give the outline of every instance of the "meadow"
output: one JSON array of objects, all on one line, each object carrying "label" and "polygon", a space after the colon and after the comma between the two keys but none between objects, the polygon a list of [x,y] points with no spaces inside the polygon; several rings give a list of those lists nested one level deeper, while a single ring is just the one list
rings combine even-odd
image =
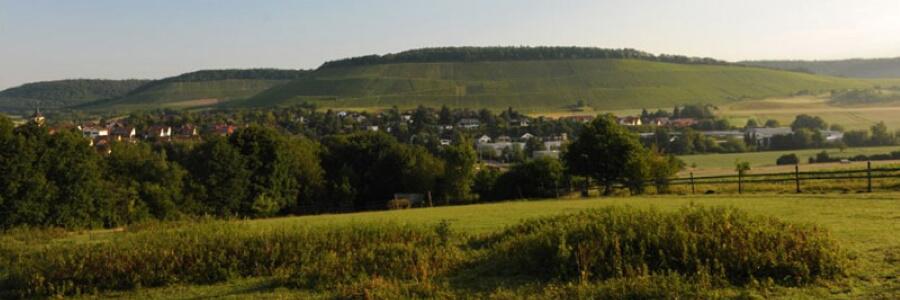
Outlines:
[{"label": "meadow", "polygon": [[[822,149],[811,149],[776,151],[767,151],[740,153],[728,153],[722,154],[716,153],[678,156],[686,163],[687,168],[678,175],[683,176],[692,172],[697,176],[703,176],[735,174],[735,161],[749,162],[753,173],[789,172],[794,170],[794,166],[776,166],[777,157],[787,154],[796,154],[800,160],[801,170],[806,171],[840,169],[856,169],[865,167],[866,162],[852,162],[848,164],[834,163],[823,163],[809,164],[808,159],[823,151],[827,152],[832,157],[852,157],[858,155],[886,154],[900,150],[900,146],[883,146],[879,147],[855,147],[842,150],[836,148]],[[873,166],[880,166],[899,163],[896,161],[873,161]]]},{"label": "meadow", "polygon": [[733,125],[739,126],[745,124],[749,118],[755,119],[761,124],[770,119],[776,120],[785,125],[790,124],[798,114],[807,114],[821,117],[830,124],[839,124],[847,130],[867,130],[877,122],[884,122],[891,129],[900,129],[900,106],[895,103],[888,103],[857,105],[834,105],[829,102],[829,97],[824,95],[816,96],[775,97],[759,100],[742,101],[719,106],[717,113],[728,120]]},{"label": "meadow", "polygon": [[632,60],[610,59],[587,59],[583,60],[557,60],[445,63],[405,63],[326,68],[314,71],[308,76],[268,90],[236,105],[250,106],[275,106],[311,102],[325,108],[365,107],[371,109],[395,107],[410,108],[419,105],[498,109],[512,107],[524,113],[550,113],[563,111],[580,100],[597,110],[631,109],[663,107],[670,108],[676,104],[693,103],[722,104],[750,99],[760,99],[791,94],[801,90],[823,91],[835,88],[857,88],[873,86],[872,82],[862,80],[839,78],[740,66],[702,65],[688,65]]},{"label": "meadow", "polygon": [[[46,287],[57,274],[28,266],[55,266],[60,270],[89,270],[109,258],[121,258],[101,272],[64,276],[101,284],[79,290],[82,298],[190,299],[212,297],[266,299],[289,298],[393,297],[410,296],[441,298],[469,297],[507,299],[527,297],[544,298],[653,296],[691,298],[892,298],[900,287],[900,240],[895,233],[900,229],[900,194],[892,192],[875,194],[656,196],[527,201],[346,214],[229,221],[204,221],[146,224],[114,230],[74,232],[18,229],[2,234],[0,266],[6,266],[8,274],[45,274],[30,283]],[[645,234],[669,228],[675,224],[689,224],[707,234],[674,233],[665,235],[703,244],[703,237],[720,236],[736,244],[745,241],[750,248],[759,233],[773,240],[798,241],[790,232],[806,235],[805,241],[780,251],[780,259],[816,258],[815,262],[786,261],[780,272],[818,274],[812,277],[768,277],[762,272],[749,279],[741,265],[713,252],[668,247],[679,243],[656,244],[657,236]],[[675,261],[644,261],[656,257],[610,244],[601,249],[621,249],[623,265],[608,265],[577,253],[593,253],[602,258],[599,248],[583,248],[590,244],[604,245],[603,236],[618,236],[622,241],[634,240],[660,252],[683,251],[699,257],[717,258],[716,272],[697,271],[713,265],[683,265]],[[156,266],[144,276],[101,277],[108,270],[127,270],[115,266],[141,268]],[[311,249],[328,254],[311,261],[301,256],[288,255],[291,249]],[[221,261],[217,255],[243,257],[225,264],[208,264]],[[169,257],[135,265],[135,257]],[[332,251],[356,244],[350,255]],[[64,284],[51,287],[75,292],[77,286]],[[532,260],[528,254],[538,253],[549,260]],[[110,284],[111,278],[128,278],[116,284]],[[560,233],[571,246],[559,244]],[[182,260],[183,253],[191,253],[192,260]],[[584,235],[584,230],[608,233]],[[687,277],[684,272],[709,275]],[[759,248],[757,253],[766,253],[770,248]],[[808,266],[795,270],[787,265]],[[194,262],[177,269],[178,263]],[[797,245],[819,245],[808,249]]]}]

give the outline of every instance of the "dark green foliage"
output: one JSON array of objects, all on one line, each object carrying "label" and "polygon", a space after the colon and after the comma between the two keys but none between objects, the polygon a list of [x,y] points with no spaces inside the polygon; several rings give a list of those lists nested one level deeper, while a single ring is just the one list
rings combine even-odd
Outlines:
[{"label": "dark green foliage", "polygon": [[318,149],[314,143],[300,138],[288,138],[270,129],[254,126],[237,131],[226,140],[214,137],[196,149],[188,167],[193,176],[196,201],[204,204],[216,215],[269,216],[278,213],[308,213],[317,211],[315,197],[319,196],[323,187],[323,172],[318,162]]},{"label": "dark green foliage", "polygon": [[566,151],[563,155],[563,159],[569,172],[574,175],[590,177],[605,188],[605,193],[610,194],[615,184],[638,181],[645,178],[643,171],[646,169],[644,163],[646,151],[635,135],[623,127],[618,125],[614,117],[610,115],[602,115],[583,128],[576,141],[569,145]]},{"label": "dark green foliage", "polygon": [[345,209],[348,205],[357,210],[382,209],[388,200],[393,198],[393,193],[427,193],[435,190],[437,180],[444,172],[444,162],[435,157],[422,147],[400,144],[391,136],[378,132],[364,132],[355,134],[332,136],[323,139],[322,165],[326,173],[327,180],[331,183],[332,195],[335,200],[346,199],[353,201],[349,203],[332,203],[339,208]]},{"label": "dark green foliage", "polygon": [[800,129],[819,130],[824,130],[828,128],[826,122],[820,117],[816,116],[812,116],[805,114],[799,114],[794,120],[791,125],[792,130],[796,131]]},{"label": "dark green foliage", "polygon": [[516,60],[550,60],[573,59],[637,59],[664,62],[690,64],[727,64],[727,62],[719,61],[709,58],[699,58],[670,55],[656,55],[632,49],[611,49],[576,47],[446,47],[442,48],[427,48],[410,50],[393,54],[364,56],[326,62],[320,68],[330,68],[382,64],[405,63],[457,62],[505,61]]},{"label": "dark green foliage", "polygon": [[473,142],[468,138],[462,135],[458,135],[452,145],[441,147],[440,156],[444,161],[444,174],[442,174],[440,187],[447,199],[466,200],[470,198],[470,191],[475,173],[475,164],[477,161],[477,154],[472,146]]},{"label": "dark green foliage", "polygon": [[[559,196],[558,189],[563,186],[564,173],[564,169],[562,164],[559,160],[551,158],[540,158],[531,160],[515,165],[508,171],[504,173],[497,178],[492,190],[488,194],[492,195],[487,198],[501,199],[547,198]],[[490,176],[488,173],[481,176]],[[481,180],[490,180],[488,177]]]},{"label": "dark green foliage", "polygon": [[114,199],[118,203],[116,210],[122,210],[119,215],[127,218],[120,223],[131,223],[143,219],[149,215],[162,220],[176,218],[185,205],[183,191],[183,180],[187,172],[178,164],[167,160],[165,154],[152,151],[148,144],[114,143],[111,148],[111,152],[106,161],[106,174],[110,182],[118,189],[122,190],[118,196],[129,195],[133,197]]},{"label": "dark green foliage", "polygon": [[4,111],[24,114],[32,112],[34,108],[49,109],[54,109],[66,107],[103,99],[107,99],[121,96],[148,82],[147,80],[105,80],[75,79],[71,80],[51,81],[30,83],[20,86],[0,91],[0,111]]},{"label": "dark green foliage", "polygon": [[846,258],[836,242],[822,229],[785,223],[774,219],[751,216],[734,209],[687,207],[676,213],[665,213],[624,208],[609,208],[555,217],[531,220],[484,239],[489,254],[484,259],[484,273],[507,276],[521,276],[545,280],[586,281],[666,274],[672,272],[692,277],[705,276],[721,282],[742,285],[753,281],[770,279],[782,284],[795,285],[842,276],[846,267]]},{"label": "dark green foliage", "polygon": [[787,154],[783,155],[778,158],[777,157],[776,164],[779,165],[795,165],[799,163],[799,159],[796,154],[790,153],[792,154]]},{"label": "dark green foliage", "polygon": [[60,132],[50,136],[45,128],[30,124],[19,127],[10,132],[7,126],[0,124],[0,131],[0,152],[0,196],[0,226],[5,227],[21,224],[75,228],[115,224],[115,218],[110,216],[109,203],[109,186],[102,181],[103,168],[101,158],[78,133],[69,131]]},{"label": "dark green foliage", "polygon": [[309,71],[303,70],[265,69],[223,69],[221,70],[202,70],[179,75],[149,82],[133,90],[130,94],[135,94],[150,90],[155,87],[169,83],[182,82],[216,81],[227,80],[291,80],[301,78],[306,75]]}]

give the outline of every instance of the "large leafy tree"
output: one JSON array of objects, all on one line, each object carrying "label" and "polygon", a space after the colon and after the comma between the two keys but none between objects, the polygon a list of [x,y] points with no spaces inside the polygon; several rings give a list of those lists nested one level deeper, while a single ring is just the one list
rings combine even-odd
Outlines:
[{"label": "large leafy tree", "polygon": [[576,141],[569,145],[563,157],[566,166],[572,174],[588,177],[593,179],[604,188],[604,194],[611,194],[615,184],[622,184],[633,181],[646,175],[643,171],[645,167],[642,161],[646,152],[636,136],[623,127],[618,125],[613,115],[604,115],[596,118],[590,123],[584,126]]},{"label": "large leafy tree", "polygon": [[186,174],[185,170],[178,164],[167,160],[165,153],[153,151],[148,144],[116,143],[111,146],[111,153],[107,159],[107,177],[117,188],[126,189],[125,195],[134,195],[134,199],[128,199],[122,207],[128,209],[122,212],[127,213],[128,221],[135,221],[145,217],[149,214],[158,219],[172,219],[178,216],[179,212],[184,206],[183,180]]}]

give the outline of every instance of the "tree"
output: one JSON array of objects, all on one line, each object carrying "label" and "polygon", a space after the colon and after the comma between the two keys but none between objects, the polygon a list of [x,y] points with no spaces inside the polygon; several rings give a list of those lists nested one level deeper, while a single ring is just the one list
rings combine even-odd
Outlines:
[{"label": "tree", "polygon": [[599,117],[583,127],[576,141],[569,145],[563,156],[567,169],[573,174],[593,178],[604,187],[604,194],[608,195],[613,192],[613,186],[617,183],[623,183],[629,179],[633,179],[634,173],[628,169],[637,164],[644,150],[643,146],[639,142],[636,136],[623,127],[619,126],[612,115],[607,114]]},{"label": "tree", "polygon": [[206,212],[221,216],[242,215],[249,212],[243,209],[243,204],[250,195],[250,179],[251,173],[247,168],[247,162],[240,152],[230,144],[225,138],[217,137],[212,137],[196,148],[192,154],[192,163],[187,166],[190,171],[192,195],[196,201],[202,204],[202,209]]},{"label": "tree", "polygon": [[176,163],[168,161],[164,153],[154,152],[147,143],[135,144],[124,142],[112,144],[110,154],[106,160],[106,176],[116,187],[128,190],[124,195],[135,195],[134,199],[116,199],[128,201],[121,206],[130,209],[120,210],[121,215],[129,223],[137,221],[151,215],[158,219],[173,219],[177,217],[180,210],[184,205],[183,179],[187,173]]},{"label": "tree", "polygon": [[557,189],[561,185],[564,174],[564,169],[562,164],[558,159],[544,157],[524,162],[513,166],[508,172],[504,173],[497,178],[493,191],[498,198],[503,199],[530,198],[540,198],[553,197],[557,195]]},{"label": "tree", "polygon": [[750,118],[747,122],[745,126],[745,128],[756,128],[760,126],[756,120],[757,119]]},{"label": "tree", "polygon": [[525,156],[529,158],[534,157],[534,153],[537,151],[542,151],[546,150],[545,144],[537,137],[533,137],[525,140],[525,146],[524,148]]},{"label": "tree", "polygon": [[894,144],[894,137],[889,131],[884,122],[879,122],[871,127],[871,133],[870,144],[876,146],[890,145]]},{"label": "tree", "polygon": [[791,125],[792,130],[796,131],[800,129],[818,130],[822,130],[827,129],[827,123],[821,118],[817,116],[811,116],[806,114],[802,114],[797,116]]},{"label": "tree", "polygon": [[769,128],[774,128],[781,127],[781,125],[779,121],[772,119],[768,119],[770,120],[767,120],[764,126],[764,127]]},{"label": "tree", "polygon": [[440,156],[445,160],[444,173],[441,178],[443,194],[445,198],[450,198],[460,200],[465,200],[470,198],[470,191],[473,178],[475,174],[475,165],[477,161],[477,154],[472,146],[472,141],[464,135],[458,134],[452,145],[443,147]]},{"label": "tree", "polygon": [[856,130],[850,131],[844,134],[843,140],[848,146],[855,147],[864,146],[869,143],[869,132],[862,130]]}]

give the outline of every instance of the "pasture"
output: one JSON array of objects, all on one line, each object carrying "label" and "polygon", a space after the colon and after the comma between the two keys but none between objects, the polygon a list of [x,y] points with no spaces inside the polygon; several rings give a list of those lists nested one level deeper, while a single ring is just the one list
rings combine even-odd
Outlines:
[{"label": "pasture", "polygon": [[[16,251],[76,247],[80,245],[126,245],[144,238],[165,240],[169,237],[193,242],[180,244],[179,248],[192,249],[194,243],[202,243],[203,237],[191,237],[190,232],[244,236],[262,236],[283,229],[311,232],[353,226],[376,228],[385,224],[397,224],[414,228],[443,228],[438,224],[445,223],[455,236],[477,237],[495,234],[526,219],[573,213],[610,207],[628,207],[672,212],[681,210],[690,205],[705,207],[730,207],[747,212],[750,216],[773,217],[794,224],[814,224],[829,232],[847,254],[849,261],[846,277],[833,280],[819,281],[796,287],[759,283],[742,286],[715,287],[706,297],[731,297],[744,296],[774,298],[893,298],[900,287],[900,238],[895,234],[900,228],[900,194],[892,192],[870,194],[826,195],[664,196],[622,197],[587,199],[525,201],[332,215],[305,216],[243,221],[208,221],[149,224],[116,230],[73,232],[21,230],[8,232],[1,237],[4,242],[1,263]],[[195,299],[211,297],[265,299],[294,298],[331,298],[345,295],[343,289],[323,290],[285,285],[283,276],[277,274],[261,276],[228,276],[226,280],[207,283],[181,283],[167,286],[116,291],[83,291],[81,298]],[[427,289],[442,291],[431,295],[440,298],[454,298],[463,295],[500,298],[539,297],[566,297],[546,291],[568,291],[581,288],[561,283],[534,281],[517,277],[479,277],[466,271],[436,283]],[[389,279],[376,277],[349,287],[352,291],[374,292],[393,285]],[[485,253],[462,249],[463,259],[476,259]],[[422,287],[405,280],[400,289],[410,292]],[[612,280],[607,283],[623,288],[633,283]],[[663,290],[679,291],[676,279],[675,285],[663,284]],[[596,288],[612,288],[604,285]]]},{"label": "pasture", "polygon": [[807,114],[821,117],[830,124],[840,124],[847,130],[867,130],[877,122],[885,122],[889,129],[894,130],[900,129],[900,106],[895,103],[891,104],[840,106],[829,104],[827,96],[814,96],[779,97],[757,100],[735,102],[719,106],[718,114],[728,120],[732,125],[739,126],[746,124],[747,120],[752,118],[757,120],[761,124],[770,119],[778,120],[782,125],[789,125],[798,114]]},{"label": "pasture", "polygon": [[[900,146],[883,146],[881,147],[861,147],[847,148],[842,151],[836,148],[826,149],[811,149],[776,151],[769,151],[738,153],[730,153],[720,154],[716,153],[678,156],[686,163],[686,169],[678,175],[682,176],[692,172],[697,176],[705,176],[729,174],[734,174],[735,162],[739,160],[749,162],[752,168],[751,173],[768,173],[793,171],[794,166],[776,166],[777,157],[787,154],[796,154],[800,160],[801,170],[807,171],[837,169],[856,169],[865,167],[865,162],[853,162],[849,164],[833,163],[823,163],[809,164],[808,159],[823,151],[827,152],[831,157],[850,157],[858,155],[888,154],[894,151],[900,151]],[[897,163],[897,161],[873,161],[873,167]]]}]

